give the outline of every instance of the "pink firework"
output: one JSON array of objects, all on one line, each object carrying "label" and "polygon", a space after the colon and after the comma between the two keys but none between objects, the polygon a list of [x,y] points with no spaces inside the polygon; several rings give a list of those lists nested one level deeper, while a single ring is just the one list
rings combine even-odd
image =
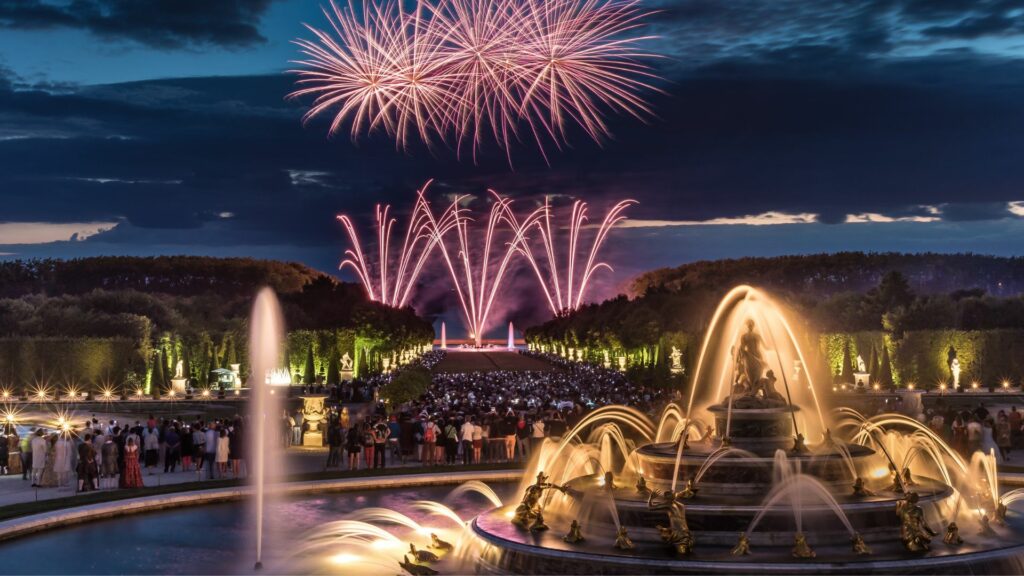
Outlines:
[{"label": "pink firework", "polygon": [[586,228],[588,205],[580,200],[574,201],[567,231],[567,243],[564,263],[560,266],[555,246],[556,240],[551,224],[551,208],[546,198],[540,217],[521,223],[514,223],[517,228],[536,226],[540,240],[542,259],[536,257],[528,242],[527,231],[520,231],[516,236],[521,239],[521,252],[528,261],[535,273],[553,314],[576,309],[582,304],[584,295],[595,272],[603,268],[612,271],[607,263],[597,261],[598,255],[613,227],[625,219],[623,212],[637,201],[625,200],[617,203],[607,213],[599,225],[594,226],[595,232],[585,259],[581,260],[580,250],[582,229]]},{"label": "pink firework", "polygon": [[441,242],[443,237],[458,221],[458,207],[454,204],[438,218],[434,217],[424,196],[431,182],[429,180],[418,193],[401,246],[396,256],[392,254],[392,231],[398,220],[389,216],[391,206],[376,205],[377,266],[373,264],[367,257],[353,222],[346,214],[337,216],[349,237],[352,247],[345,252],[346,257],[338,268],[351,267],[363,285],[369,299],[394,307],[403,307],[407,305],[416,282],[431,252]]},{"label": "pink firework", "polygon": [[490,140],[509,153],[513,142],[531,140],[546,158],[546,145],[563,146],[573,125],[598,142],[611,135],[604,119],[608,112],[647,118],[652,112],[640,93],[653,88],[654,75],[645,61],[654,56],[638,48],[649,37],[635,34],[647,15],[635,0],[421,0],[409,11],[398,0],[365,1],[358,7],[341,8],[332,2],[326,13],[330,32],[307,26],[316,39],[295,41],[306,58],[298,62],[299,88],[291,96],[313,95],[316,99],[304,119],[333,113],[332,135],[348,122],[353,139],[380,128],[404,148],[413,136],[430,146],[440,141],[453,143],[459,151],[468,147],[474,154]]},{"label": "pink firework", "polygon": [[[456,198],[444,215],[452,214],[456,223],[445,230],[444,216],[434,225],[438,236],[444,236],[450,229],[455,235],[454,242],[441,242],[441,254],[448,269],[468,327],[477,346],[480,346],[484,333],[490,325],[490,314],[502,283],[513,257],[520,251],[519,246],[525,245],[524,234],[543,213],[539,209],[526,217],[523,222],[517,221],[511,208],[512,201],[489,189],[493,201],[482,238],[475,238],[470,227],[471,219],[456,207],[463,198]],[[498,239],[505,227],[506,242]]]}]

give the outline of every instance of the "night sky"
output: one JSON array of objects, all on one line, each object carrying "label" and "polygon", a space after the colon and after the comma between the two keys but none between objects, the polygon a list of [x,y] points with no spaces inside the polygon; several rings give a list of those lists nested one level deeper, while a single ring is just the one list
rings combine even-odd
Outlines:
[{"label": "night sky", "polygon": [[645,123],[629,118],[612,118],[613,138],[599,146],[576,134],[571,148],[551,156],[550,167],[528,146],[513,151],[514,172],[499,150],[486,152],[476,165],[445,150],[397,150],[384,135],[353,143],[346,134],[328,140],[324,122],[300,123],[308,101],[285,100],[296,78],[285,73],[299,55],[291,39],[309,36],[301,22],[323,26],[318,1],[225,0],[0,0],[0,249],[7,257],[178,254],[238,255],[296,260],[333,272],[346,245],[334,215],[345,211],[367,224],[375,202],[406,205],[424,180],[435,177],[438,203],[449,193],[481,194],[487,187],[515,197],[525,209],[547,194],[563,205],[575,198],[587,199],[597,214],[617,198],[637,198],[628,227],[615,232],[606,256],[616,269],[592,296],[605,297],[637,271],[705,258],[850,250],[939,251],[1020,255],[1024,248],[1024,2],[982,0],[682,0],[645,3],[662,11],[650,19],[663,93],[648,95],[657,115]]}]

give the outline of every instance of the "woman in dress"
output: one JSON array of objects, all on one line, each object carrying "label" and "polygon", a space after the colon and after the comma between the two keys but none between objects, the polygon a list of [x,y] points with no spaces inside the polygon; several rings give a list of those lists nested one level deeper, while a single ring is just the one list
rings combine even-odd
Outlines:
[{"label": "woman in dress", "polygon": [[73,443],[69,439],[66,432],[59,436],[55,444],[55,455],[54,470],[57,476],[58,485],[62,487],[67,486],[72,468],[72,461]]},{"label": "woman in dress", "polygon": [[374,464],[374,454],[375,450],[374,441],[374,436],[370,424],[364,421],[361,425],[363,440],[363,444],[366,468],[372,468]]},{"label": "woman in dress", "polygon": [[101,477],[105,480],[106,487],[113,488],[117,486],[117,482],[119,453],[118,447],[114,440],[111,436],[106,436],[104,442],[101,447],[102,457],[101,461],[102,473]]},{"label": "woman in dress", "polygon": [[57,436],[53,434],[46,438],[47,446],[43,471],[39,480],[40,487],[58,487],[58,479],[55,471],[56,451],[55,445]]},{"label": "woman in dress", "polygon": [[228,436],[226,428],[222,427],[219,432],[219,436],[217,440],[215,459],[221,478],[225,477],[227,470],[227,466],[230,450],[230,440]]},{"label": "woman in dress", "polygon": [[139,449],[135,442],[134,437],[129,437],[126,441],[125,449],[124,468],[121,474],[120,481],[120,488],[140,488],[144,487],[139,461],[139,457],[138,453]]}]

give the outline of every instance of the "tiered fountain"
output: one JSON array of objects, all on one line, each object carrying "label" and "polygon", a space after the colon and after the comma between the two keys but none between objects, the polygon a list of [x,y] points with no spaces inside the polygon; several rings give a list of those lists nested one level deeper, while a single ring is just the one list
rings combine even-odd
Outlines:
[{"label": "tiered fountain", "polygon": [[[657,421],[628,406],[609,406],[592,412],[557,442],[545,442],[519,485],[519,504],[506,505],[484,487],[469,487],[488,494],[495,507],[467,521],[439,503],[423,504],[461,528],[441,533],[453,545],[403,559],[402,569],[409,573],[650,574],[731,572],[808,573],[1019,573],[1024,523],[1007,507],[1024,498],[1024,492],[1000,493],[994,455],[977,453],[966,461],[923,425],[897,414],[866,419],[848,408],[828,414],[816,392],[814,358],[782,308],[758,290],[741,285],[730,292],[717,309],[701,349],[687,406],[669,405]],[[365,568],[377,570],[396,560],[407,540],[422,540],[430,530],[407,518],[381,517],[385,523],[416,528],[397,536],[357,516],[319,534],[318,544],[335,553],[358,541]],[[381,550],[371,558],[364,556],[368,549]]]}]

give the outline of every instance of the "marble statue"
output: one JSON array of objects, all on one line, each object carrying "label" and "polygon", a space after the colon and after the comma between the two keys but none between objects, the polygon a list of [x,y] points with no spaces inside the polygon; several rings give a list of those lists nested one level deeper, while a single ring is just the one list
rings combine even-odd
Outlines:
[{"label": "marble statue", "polygon": [[861,355],[858,354],[856,358],[857,368],[857,373],[866,373],[867,371],[865,363]]},{"label": "marble statue", "polygon": [[175,371],[175,378],[178,379],[184,378],[183,371],[183,360],[179,359],[176,364]]},{"label": "marble statue", "polygon": [[960,387],[960,380],[961,368],[960,363],[958,358],[954,357],[951,362],[950,366],[951,372],[953,379],[953,389]]},{"label": "marble statue", "polygon": [[671,362],[671,370],[676,371],[682,371],[682,366],[681,362],[682,354],[678,347],[672,345],[670,356]]}]

